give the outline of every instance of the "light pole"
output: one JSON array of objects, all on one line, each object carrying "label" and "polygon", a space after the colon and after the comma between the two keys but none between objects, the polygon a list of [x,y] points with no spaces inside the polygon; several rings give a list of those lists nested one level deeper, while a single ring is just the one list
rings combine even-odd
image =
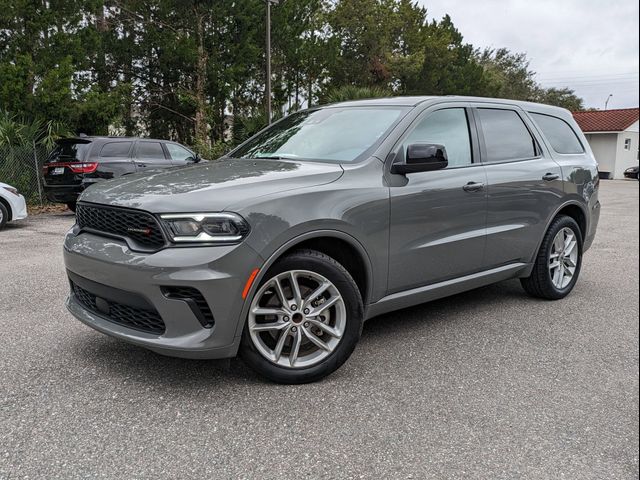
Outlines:
[{"label": "light pole", "polygon": [[610,100],[613,96],[613,94],[609,94],[609,95],[606,100],[605,103],[605,105],[604,110],[606,111],[608,107],[608,104]]},{"label": "light pole", "polygon": [[277,5],[280,0],[266,0],[267,9],[266,18],[266,90],[265,94],[266,98],[266,111],[268,124],[270,124],[272,119],[271,96],[271,5]]}]

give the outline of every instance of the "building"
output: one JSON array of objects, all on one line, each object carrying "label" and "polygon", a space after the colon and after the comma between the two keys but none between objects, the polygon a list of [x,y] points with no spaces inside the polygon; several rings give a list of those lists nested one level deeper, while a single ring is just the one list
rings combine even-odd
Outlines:
[{"label": "building", "polygon": [[622,179],[624,170],[632,166],[638,165],[639,133],[639,108],[610,110],[575,112],[574,117],[584,133],[598,162],[598,167],[603,178]]}]

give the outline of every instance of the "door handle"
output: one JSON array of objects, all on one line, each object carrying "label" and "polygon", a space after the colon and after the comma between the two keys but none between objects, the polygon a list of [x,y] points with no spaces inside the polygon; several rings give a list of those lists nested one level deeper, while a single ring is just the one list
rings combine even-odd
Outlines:
[{"label": "door handle", "polygon": [[140,163],[136,162],[136,165],[140,167],[146,167],[147,165],[148,164],[142,163]]},{"label": "door handle", "polygon": [[556,180],[561,177],[560,176],[560,175],[552,173],[547,173],[541,178],[546,181],[551,181]]},{"label": "door handle", "polygon": [[468,183],[462,187],[464,191],[469,192],[475,192],[480,191],[484,189],[484,185],[483,183],[475,182],[470,182]]}]

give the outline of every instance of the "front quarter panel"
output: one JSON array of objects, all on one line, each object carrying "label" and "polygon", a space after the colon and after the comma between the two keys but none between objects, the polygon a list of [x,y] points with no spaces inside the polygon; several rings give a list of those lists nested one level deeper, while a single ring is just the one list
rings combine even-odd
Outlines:
[{"label": "front quarter panel", "polygon": [[[369,301],[375,301],[386,294],[389,211],[389,190],[383,183],[381,161],[374,158],[360,164],[345,167],[345,174],[334,182],[314,187],[291,190],[232,205],[227,209],[239,213],[248,220],[252,231],[245,241],[263,258],[268,259],[260,271],[261,276],[282,252],[307,239],[327,236],[338,237],[352,244],[364,256],[370,271]],[[253,288],[260,282],[259,276]]]}]

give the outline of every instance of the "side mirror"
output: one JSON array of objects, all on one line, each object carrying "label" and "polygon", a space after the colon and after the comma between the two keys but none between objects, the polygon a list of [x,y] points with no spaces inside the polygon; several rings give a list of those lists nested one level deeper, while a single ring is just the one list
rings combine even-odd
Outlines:
[{"label": "side mirror", "polygon": [[406,160],[404,163],[394,163],[391,168],[391,173],[404,174],[437,170],[446,168],[448,165],[448,160],[446,150],[443,145],[435,144],[412,144],[407,147]]},{"label": "side mirror", "polygon": [[186,163],[199,163],[201,160],[201,156],[200,158],[199,154],[194,154],[194,156],[187,157],[186,160],[185,158]]}]

